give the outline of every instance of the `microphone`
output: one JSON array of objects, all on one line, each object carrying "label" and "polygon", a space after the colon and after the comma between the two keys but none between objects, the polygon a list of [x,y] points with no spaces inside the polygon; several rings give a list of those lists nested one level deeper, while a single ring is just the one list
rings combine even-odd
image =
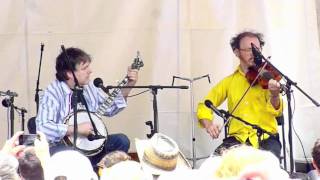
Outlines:
[{"label": "microphone", "polygon": [[253,53],[254,61],[255,65],[259,67],[262,63],[262,60],[263,58],[260,51],[258,49],[253,43],[251,43],[252,55]]},{"label": "microphone", "polygon": [[87,137],[89,141],[91,141],[99,139],[104,139],[105,137],[106,136],[92,134],[89,134]]},{"label": "microphone", "polygon": [[204,102],[206,106],[215,112],[218,116],[223,117],[223,115],[221,111],[215,107],[211,101],[209,100],[205,100],[205,102]]},{"label": "microphone", "polygon": [[6,98],[2,100],[2,104],[3,106],[9,108],[7,107],[11,106],[11,104],[12,104],[10,99]]},{"label": "microphone", "polygon": [[107,88],[105,86],[104,88],[103,81],[101,78],[95,78],[93,82],[94,86],[100,88],[106,93],[108,94],[109,92]]}]

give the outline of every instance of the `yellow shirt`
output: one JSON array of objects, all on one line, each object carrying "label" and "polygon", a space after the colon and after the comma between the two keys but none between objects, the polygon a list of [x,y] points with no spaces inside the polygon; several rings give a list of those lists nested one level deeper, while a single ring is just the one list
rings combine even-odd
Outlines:
[{"label": "yellow shirt", "polygon": [[[242,100],[236,109],[232,114],[236,116],[241,118],[249,123],[257,125],[268,132],[275,134],[278,132],[276,117],[281,115],[283,107],[282,101],[280,98],[280,108],[277,110],[273,107],[270,101],[271,94],[268,89],[263,89],[260,85],[256,85],[251,88]],[[228,111],[232,112],[238,102],[243,95],[246,90],[250,85],[247,80],[244,73],[241,70],[239,66],[238,68],[234,73],[220,81],[216,86],[212,88],[203,101],[198,104],[197,115],[198,119],[204,119],[213,120],[213,114],[211,110],[205,106],[204,101],[207,99],[211,101],[214,106],[218,106],[223,103],[225,99],[228,99]],[[251,127],[236,119],[230,119],[228,131],[228,136],[233,136],[243,143],[249,138],[250,142],[254,147],[258,147],[258,138],[255,130]],[[261,139],[266,139],[269,137],[267,134],[263,134]]]}]

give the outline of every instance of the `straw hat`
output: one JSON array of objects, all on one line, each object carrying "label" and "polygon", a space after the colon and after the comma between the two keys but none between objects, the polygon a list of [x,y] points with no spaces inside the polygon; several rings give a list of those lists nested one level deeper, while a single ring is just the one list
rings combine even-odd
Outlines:
[{"label": "straw hat", "polygon": [[158,175],[178,170],[179,169],[190,169],[191,167],[189,163],[184,156],[179,150],[178,146],[174,140],[169,137],[165,135],[160,133],[156,133],[151,139],[146,140],[142,140],[136,139],[135,142],[138,155],[141,164],[144,171],[148,172],[155,175]]}]

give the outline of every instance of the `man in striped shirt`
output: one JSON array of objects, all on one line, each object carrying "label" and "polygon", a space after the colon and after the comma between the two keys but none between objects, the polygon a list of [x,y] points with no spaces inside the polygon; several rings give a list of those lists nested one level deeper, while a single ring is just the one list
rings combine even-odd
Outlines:
[{"label": "man in striped shirt", "polygon": [[[72,73],[73,70],[80,86],[83,90],[82,93],[90,112],[96,112],[99,105],[103,103],[107,98],[101,90],[94,86],[90,78],[92,71],[90,67],[91,58],[87,53],[80,49],[71,47],[66,49],[65,53],[61,52],[56,59],[56,80],[51,83],[44,92],[43,98],[41,100],[38,113],[36,119],[36,124],[37,130],[43,132],[46,136],[50,146],[50,153],[53,154],[56,152],[66,149],[71,149],[62,141],[65,136],[73,137],[74,131],[74,125],[66,124],[65,121],[68,115],[73,112],[72,98],[73,90],[75,86],[75,82]],[[128,152],[130,142],[127,136],[123,134],[113,134],[108,136],[102,151],[98,154],[89,158],[94,166],[106,153],[117,150]],[[111,106],[106,111],[104,115],[107,116],[113,116],[119,112],[127,106],[126,99],[131,89],[127,88],[128,89],[121,89],[121,93],[115,98]],[[93,128],[89,120],[78,125],[77,135],[88,137],[88,135],[93,134]],[[128,68],[128,86],[134,86],[138,78],[138,71],[134,69]],[[79,104],[79,108],[84,107]]]}]

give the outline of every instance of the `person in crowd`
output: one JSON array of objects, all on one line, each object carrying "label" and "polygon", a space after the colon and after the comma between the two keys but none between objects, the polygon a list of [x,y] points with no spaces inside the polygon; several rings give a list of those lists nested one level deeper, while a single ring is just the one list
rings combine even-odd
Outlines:
[{"label": "person in crowd", "polygon": [[36,155],[35,151],[32,149],[26,149],[21,157],[18,158],[19,166],[19,174],[22,180],[44,180],[44,173],[43,168],[39,159]]},{"label": "person in crowd", "polygon": [[122,151],[117,150],[112,152],[111,152],[105,155],[100,161],[97,165],[99,168],[98,174],[101,176],[102,170],[105,168],[109,168],[114,165],[122,161],[132,160],[131,159],[131,157],[126,153]]},{"label": "person in crowd", "polygon": [[51,156],[46,167],[45,174],[45,179],[52,180],[60,179],[73,180],[79,179],[88,180],[98,180],[97,174],[95,173],[90,161],[86,156],[79,152],[74,150],[67,150],[63,151],[60,151]]},{"label": "person in crowd", "polygon": [[239,179],[259,179],[264,180],[289,179],[288,173],[281,169],[280,166],[279,161],[275,155],[268,151],[257,149],[253,147],[245,145],[242,145],[235,148],[228,150],[222,155],[221,160],[214,171],[211,171],[214,178],[221,179],[226,179],[230,178]]},{"label": "person in crowd", "polygon": [[311,154],[312,156],[312,163],[314,170],[309,171],[308,173],[308,177],[312,180],[316,180],[320,179],[320,139],[317,139],[313,146]]},{"label": "person in crowd", "polygon": [[11,138],[6,141],[4,145],[0,151],[0,179],[13,180],[20,180],[19,176],[17,172],[19,163],[17,159],[26,147],[23,145],[19,145],[18,140],[20,135],[24,134],[22,133],[24,132],[20,131],[14,134]]}]

